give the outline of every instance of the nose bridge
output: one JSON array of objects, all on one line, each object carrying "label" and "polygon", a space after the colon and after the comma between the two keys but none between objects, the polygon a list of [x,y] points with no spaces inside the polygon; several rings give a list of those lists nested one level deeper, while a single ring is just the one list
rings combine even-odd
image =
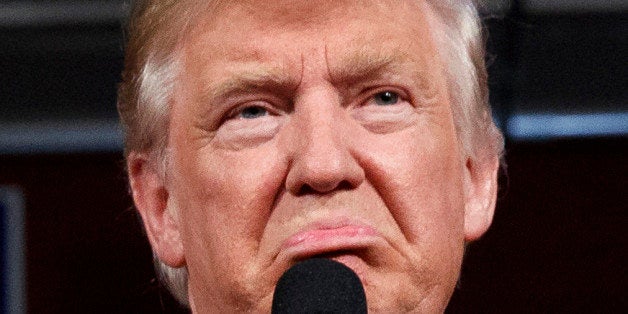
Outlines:
[{"label": "nose bridge", "polygon": [[355,187],[359,185],[364,175],[362,170],[353,157],[351,143],[345,131],[346,125],[344,111],[341,105],[339,96],[330,89],[319,89],[309,91],[297,99],[294,112],[295,128],[294,136],[296,144],[294,148],[291,167],[286,182],[288,189],[295,194],[310,193],[325,193],[340,188]]},{"label": "nose bridge", "polygon": [[326,160],[329,162],[337,161],[338,155],[343,148],[344,142],[342,136],[341,122],[342,118],[338,112],[338,108],[329,103],[333,102],[329,100],[324,103],[316,102],[309,105],[304,105],[300,113],[303,115],[303,122],[300,126],[300,148],[303,152],[307,152],[306,157],[311,157],[314,159],[320,159],[320,163]]},{"label": "nose bridge", "polygon": [[349,153],[346,141],[342,136],[342,114],[337,96],[327,90],[323,90],[319,89],[308,94],[300,99],[299,103],[295,105],[296,113],[300,117],[300,122],[298,126],[299,146],[296,158],[304,163],[311,171],[328,172],[338,171],[342,163],[344,155]]}]

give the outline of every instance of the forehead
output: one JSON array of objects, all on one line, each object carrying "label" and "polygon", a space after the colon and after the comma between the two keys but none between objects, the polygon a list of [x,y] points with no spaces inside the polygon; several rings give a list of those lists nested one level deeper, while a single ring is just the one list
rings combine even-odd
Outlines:
[{"label": "forehead", "polygon": [[404,17],[402,13],[412,11],[409,15],[418,14],[425,2],[420,0],[292,0],[240,0],[226,1],[212,1],[203,7],[205,13],[212,16],[204,16],[212,21],[228,22],[237,20],[243,17],[257,27],[263,29],[267,27],[274,27],[279,25],[290,26],[300,25],[309,28],[317,26],[322,26],[338,17],[345,17],[351,19],[370,17],[374,20],[389,20],[402,21]]},{"label": "forehead", "polygon": [[445,83],[442,73],[442,67],[433,44],[434,17],[431,8],[424,1],[326,1],[279,0],[275,1],[224,1],[199,13],[183,40],[181,57],[185,60],[179,86],[186,86],[184,90],[176,90],[177,97],[184,103],[208,104],[217,102],[216,97],[233,90],[240,91],[264,88],[286,95],[293,93],[303,83],[304,75],[311,74],[327,80],[338,87],[377,78],[413,79],[414,86],[425,91],[441,90]]},{"label": "forehead", "polygon": [[[213,57],[250,58],[250,54],[259,54],[262,50],[266,53],[271,51],[290,50],[295,47],[302,49],[308,44],[322,46],[326,49],[347,51],[359,48],[362,52],[375,49],[381,50],[405,48],[410,45],[425,46],[430,45],[432,11],[424,1],[394,1],[378,0],[368,1],[284,0],[265,1],[255,0],[237,0],[235,1],[218,1],[199,9],[197,16],[192,22],[192,26],[184,37],[183,43],[187,53],[213,54]],[[275,60],[277,55],[270,58]]]}]

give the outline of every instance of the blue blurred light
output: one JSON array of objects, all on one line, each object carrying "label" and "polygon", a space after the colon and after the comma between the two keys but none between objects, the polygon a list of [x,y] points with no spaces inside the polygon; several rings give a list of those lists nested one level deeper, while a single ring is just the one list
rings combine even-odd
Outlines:
[{"label": "blue blurred light", "polygon": [[621,112],[617,113],[566,114],[515,114],[508,119],[506,123],[507,136],[514,140],[544,140],[558,138],[592,137],[613,136],[624,136],[628,135],[628,112]]},{"label": "blue blurred light", "polygon": [[26,154],[49,153],[108,152],[122,151],[123,145],[123,130],[117,121],[58,121],[53,122],[19,123],[0,125],[0,154]]}]

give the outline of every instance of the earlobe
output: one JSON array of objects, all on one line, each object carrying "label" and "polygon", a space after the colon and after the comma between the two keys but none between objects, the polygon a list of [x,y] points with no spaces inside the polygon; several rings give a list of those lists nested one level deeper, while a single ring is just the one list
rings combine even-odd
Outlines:
[{"label": "earlobe", "polygon": [[488,229],[491,225],[495,209],[497,190],[497,174],[499,166],[499,159],[496,157],[478,161],[472,158],[468,158],[465,167],[465,191],[465,215],[464,220],[465,242],[476,240],[482,236]]},{"label": "earlobe", "polygon": [[178,223],[173,215],[172,205],[172,201],[169,197],[163,177],[159,173],[155,166],[150,161],[146,155],[132,152],[127,159],[127,164],[130,184],[135,205],[142,218],[145,229],[152,248],[154,252],[162,262],[172,267],[182,267],[185,263],[182,241],[180,236]]}]

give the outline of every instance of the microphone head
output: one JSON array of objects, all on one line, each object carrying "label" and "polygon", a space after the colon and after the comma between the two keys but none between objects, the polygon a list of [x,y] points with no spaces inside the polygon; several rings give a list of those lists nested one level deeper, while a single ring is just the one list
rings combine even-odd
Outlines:
[{"label": "microphone head", "polygon": [[271,313],[367,313],[367,308],[365,292],[359,277],[348,267],[332,260],[321,258],[312,258],[296,264],[287,270],[280,278],[275,288]]}]

